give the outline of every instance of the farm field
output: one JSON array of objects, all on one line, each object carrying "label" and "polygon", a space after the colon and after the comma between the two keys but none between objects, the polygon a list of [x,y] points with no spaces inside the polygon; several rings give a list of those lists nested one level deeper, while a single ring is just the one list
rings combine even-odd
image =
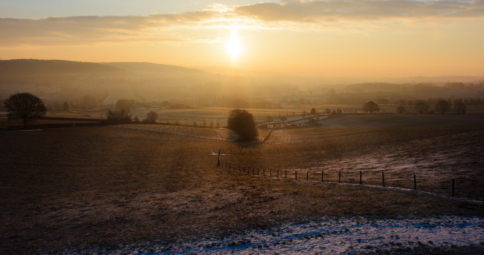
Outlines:
[{"label": "farm field", "polygon": [[[193,127],[164,125],[146,124],[141,125],[137,124],[125,124],[123,125],[116,125],[115,128],[123,128],[156,132],[160,132],[164,133],[203,139],[207,139],[229,141],[235,141],[238,139],[238,135],[234,132],[225,128],[207,128]],[[264,130],[258,130],[259,135],[258,137],[259,141],[263,141],[269,135],[270,131],[266,129]]]},{"label": "farm field", "polygon": [[[377,252],[383,249],[440,249],[482,251],[471,236],[479,237],[483,232],[484,203],[449,198],[448,179],[466,175],[468,182],[458,182],[457,197],[482,200],[482,148],[484,133],[478,121],[460,120],[462,126],[436,127],[426,123],[405,128],[373,128],[367,125],[360,128],[305,128],[274,131],[266,142],[238,144],[220,135],[219,130],[159,125],[126,125],[99,127],[51,129],[30,132],[16,131],[0,131],[0,175],[0,253],[128,253],[132,252],[168,254],[175,253],[272,253],[277,252],[322,253]],[[249,175],[224,167],[216,168],[218,149],[222,149],[221,161],[257,169],[260,176]],[[436,233],[416,229],[423,224],[439,224],[449,232],[448,238],[436,240]],[[417,174],[419,190],[446,195],[441,196],[411,191],[411,184],[402,173]],[[407,189],[379,188],[381,171],[388,172],[388,185]],[[289,172],[288,179],[261,177],[277,170]],[[303,176],[295,182],[295,171],[310,172],[310,183]],[[400,231],[402,245],[396,245],[390,231]],[[354,174],[364,170],[364,186],[358,185]],[[322,232],[331,249],[321,251]],[[328,173],[326,182],[320,182],[320,170]],[[336,183],[339,170],[343,172],[342,184]],[[417,246],[417,237],[425,246]],[[456,239],[450,233],[461,233]],[[476,222],[472,226],[463,222]],[[379,240],[380,234],[388,237]],[[368,120],[360,116],[363,123]]]}]

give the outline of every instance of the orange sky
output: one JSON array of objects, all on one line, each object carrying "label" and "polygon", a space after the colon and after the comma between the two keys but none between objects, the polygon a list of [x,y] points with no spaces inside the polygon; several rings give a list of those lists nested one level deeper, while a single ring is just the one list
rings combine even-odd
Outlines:
[{"label": "orange sky", "polygon": [[[235,6],[211,5],[198,11],[173,14],[160,14],[124,16],[71,16],[51,18],[0,18],[0,59],[25,58],[58,59],[99,62],[127,61],[148,62],[186,66],[212,66],[231,67],[249,71],[297,73],[323,76],[368,77],[445,76],[453,75],[484,76],[484,5],[482,1],[449,3],[441,1],[423,2],[395,1],[332,1],[326,2],[312,1],[298,2],[286,1]],[[240,52],[235,59],[227,48],[234,49],[234,42]],[[234,30],[237,35],[234,40]]]}]

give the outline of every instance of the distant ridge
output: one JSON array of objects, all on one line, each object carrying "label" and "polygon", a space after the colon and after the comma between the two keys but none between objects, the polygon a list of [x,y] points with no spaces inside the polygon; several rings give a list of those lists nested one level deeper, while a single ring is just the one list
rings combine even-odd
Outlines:
[{"label": "distant ridge", "polygon": [[185,74],[183,75],[191,74],[198,75],[207,73],[202,70],[184,67],[171,65],[158,64],[146,62],[107,62],[105,63],[99,63],[106,65],[126,70],[126,71],[135,72],[152,73],[169,75],[172,74]]},{"label": "distant ridge", "polygon": [[95,63],[60,60],[48,60],[26,59],[16,59],[12,60],[0,60],[0,74],[9,76],[18,75],[63,75],[74,74],[107,75],[122,75],[127,74],[125,70],[111,66]]}]

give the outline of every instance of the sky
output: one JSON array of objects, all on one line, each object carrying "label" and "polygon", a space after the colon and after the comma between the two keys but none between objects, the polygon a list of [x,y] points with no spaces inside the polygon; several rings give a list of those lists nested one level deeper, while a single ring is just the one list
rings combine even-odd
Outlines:
[{"label": "sky", "polygon": [[223,1],[201,0],[179,0],[175,1],[157,0],[35,0],[0,0],[0,59],[34,58],[39,59],[58,59],[94,62],[147,62],[194,67],[225,67],[248,71],[284,73],[334,77],[484,76],[484,0],[464,1],[437,0],[431,1],[377,0],[275,1],[233,0]]}]

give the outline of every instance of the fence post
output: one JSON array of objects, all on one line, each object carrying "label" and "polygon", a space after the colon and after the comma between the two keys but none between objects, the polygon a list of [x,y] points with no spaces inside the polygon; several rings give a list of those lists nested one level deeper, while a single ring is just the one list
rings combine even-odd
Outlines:
[{"label": "fence post", "polygon": [[455,179],[452,179],[452,197],[456,196],[455,195]]},{"label": "fence post", "polygon": [[309,170],[307,173],[307,181],[309,181]]},{"label": "fence post", "polygon": [[360,171],[360,186],[362,183],[362,171]]},{"label": "fence post", "polygon": [[260,169],[258,168],[257,176],[259,176],[259,173]]},{"label": "fence post", "polygon": [[297,171],[295,171],[295,180],[297,180]]},{"label": "fence post", "polygon": [[341,183],[341,171],[339,171],[339,178],[338,183]]},{"label": "fence post", "polygon": [[285,170],[285,179],[287,179],[287,170]]},{"label": "fence post", "polygon": [[265,169],[263,169],[263,177],[265,177]]},{"label": "fence post", "polygon": [[270,169],[270,177],[272,177],[272,169]]},{"label": "fence post", "polygon": [[321,176],[321,182],[324,182],[324,171],[322,171]]},{"label": "fence post", "polygon": [[277,170],[277,179],[279,179],[279,170]]},{"label": "fence post", "polygon": [[217,168],[221,167],[220,166],[220,159],[221,149],[219,149],[218,157]]},{"label": "fence post", "polygon": [[385,187],[385,182],[384,173],[382,170],[382,186]]},{"label": "fence post", "polygon": [[417,190],[417,186],[416,175],[414,175],[414,190]]}]

